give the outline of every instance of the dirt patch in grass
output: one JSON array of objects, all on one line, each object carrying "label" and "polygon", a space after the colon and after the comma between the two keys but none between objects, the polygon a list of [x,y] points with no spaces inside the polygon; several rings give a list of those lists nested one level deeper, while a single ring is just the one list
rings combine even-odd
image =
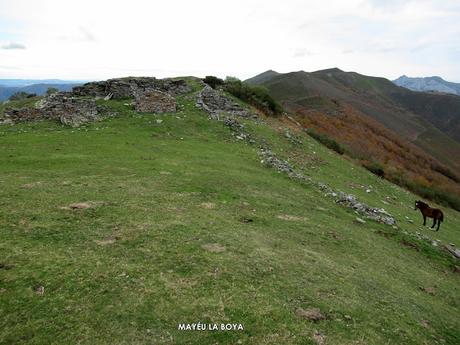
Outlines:
[{"label": "dirt patch in grass", "polygon": [[213,253],[217,253],[224,252],[226,249],[226,247],[218,243],[210,243],[202,245],[202,248],[208,251]]},{"label": "dirt patch in grass", "polygon": [[95,243],[101,246],[109,245],[114,243],[121,238],[118,236],[110,236],[100,240],[95,240]]},{"label": "dirt patch in grass", "polygon": [[60,209],[65,210],[81,210],[98,207],[98,206],[102,206],[104,203],[105,202],[97,201],[89,201],[87,202],[81,202],[69,204],[68,206],[64,206],[60,207]]},{"label": "dirt patch in grass", "polygon": [[424,292],[433,296],[437,295],[436,294],[436,291],[434,287],[420,287],[420,290]]},{"label": "dirt patch in grass", "polygon": [[318,345],[324,345],[325,343],[326,338],[324,334],[323,333],[319,331],[315,331],[313,334],[313,338]]},{"label": "dirt patch in grass", "polygon": [[304,318],[310,321],[316,322],[322,320],[326,318],[321,312],[319,308],[311,308],[307,309],[297,308],[295,312],[295,314],[299,317]]},{"label": "dirt patch in grass", "polygon": [[37,181],[37,182],[28,183],[28,184],[21,185],[21,188],[28,189],[36,187],[41,185],[42,183],[41,181]]},{"label": "dirt patch in grass", "polygon": [[415,249],[416,251],[420,251],[420,250],[419,246],[414,243],[412,243],[404,239],[403,238],[400,242],[402,245],[408,248]]},{"label": "dirt patch in grass", "polygon": [[204,202],[199,205],[201,208],[208,209],[214,209],[216,205],[214,203],[208,202]]},{"label": "dirt patch in grass", "polygon": [[296,215],[280,214],[282,215],[278,215],[277,218],[280,219],[288,221],[303,221],[307,219],[304,217],[294,216]]},{"label": "dirt patch in grass", "polygon": [[378,234],[386,238],[390,238],[394,236],[395,236],[395,234],[384,231],[383,231],[379,229],[379,230],[376,231],[376,234]]}]

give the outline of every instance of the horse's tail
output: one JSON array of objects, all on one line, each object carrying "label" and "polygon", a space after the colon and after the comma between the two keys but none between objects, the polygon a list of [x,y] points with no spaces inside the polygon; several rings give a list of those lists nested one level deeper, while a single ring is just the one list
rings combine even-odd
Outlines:
[{"label": "horse's tail", "polygon": [[444,221],[443,213],[441,210],[440,215],[440,220],[439,218],[440,222],[442,222]]}]

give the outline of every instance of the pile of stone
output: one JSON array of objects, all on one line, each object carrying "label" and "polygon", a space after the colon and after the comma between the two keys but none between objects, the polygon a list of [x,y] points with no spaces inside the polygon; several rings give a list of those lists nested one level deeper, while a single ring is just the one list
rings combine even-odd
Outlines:
[{"label": "pile of stone", "polygon": [[256,142],[255,141],[249,134],[245,133],[244,128],[245,130],[245,126],[233,118],[226,118],[223,122],[225,126],[229,127],[232,132],[232,135],[236,137],[238,140],[242,140],[248,142],[249,144],[253,144]]},{"label": "pile of stone", "polygon": [[99,110],[97,105],[94,99],[75,97],[72,93],[64,92],[60,92],[49,95],[38,101],[34,107],[25,107],[18,109],[13,109],[9,108],[5,109],[5,117],[13,122],[13,123],[31,121],[42,119],[46,119],[57,120],[66,125],[76,127],[91,121],[95,121],[100,119]]},{"label": "pile of stone", "polygon": [[177,107],[176,101],[172,96],[167,93],[160,91],[152,89],[146,89],[135,93],[135,98],[134,107],[137,112],[150,113],[158,113],[175,112]]},{"label": "pile of stone", "polygon": [[105,81],[93,82],[87,83],[81,86],[73,87],[73,93],[77,96],[88,96],[96,98],[104,98],[109,96],[115,99],[133,98],[138,93],[147,90],[152,90],[152,89],[165,92],[173,96],[190,92],[191,88],[184,79],[172,79],[168,78],[164,79],[158,79],[154,77],[128,77],[122,78],[110,79]]},{"label": "pile of stone", "polygon": [[19,122],[22,122],[38,120],[43,118],[43,114],[38,109],[34,108],[26,107],[17,109],[11,108],[6,108],[4,112],[4,117],[3,123],[8,124]]},{"label": "pile of stone", "polygon": [[286,173],[289,177],[305,181],[308,180],[303,174],[296,172],[292,166],[285,160],[279,159],[272,151],[267,148],[261,148],[259,152],[261,159],[261,163],[276,170],[281,173]]},{"label": "pile of stone", "polygon": [[365,204],[358,201],[354,195],[348,194],[341,192],[335,193],[338,197],[336,201],[337,203],[350,208],[369,219],[385,224],[390,225],[394,225],[397,223],[391,214],[390,214],[382,208],[373,208]]},{"label": "pile of stone", "polygon": [[213,89],[212,87],[206,85],[199,94],[196,105],[200,108],[207,112],[209,117],[212,119],[219,120],[223,116],[237,116],[244,117],[248,118],[253,116],[252,114],[230,98],[224,95],[221,91]]},{"label": "pile of stone", "polygon": [[301,145],[302,143],[302,142],[299,137],[295,135],[288,130],[285,130],[284,137],[294,145]]}]

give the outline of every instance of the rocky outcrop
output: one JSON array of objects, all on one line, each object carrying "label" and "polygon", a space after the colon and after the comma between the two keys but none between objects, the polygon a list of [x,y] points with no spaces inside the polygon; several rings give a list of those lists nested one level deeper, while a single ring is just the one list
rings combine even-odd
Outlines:
[{"label": "rocky outcrop", "polygon": [[136,92],[135,96],[135,100],[134,107],[137,112],[155,113],[176,112],[176,102],[174,98],[168,94],[164,92],[156,90],[149,89],[142,91]]},{"label": "rocky outcrop", "polygon": [[226,96],[222,93],[206,85],[199,94],[196,105],[200,108],[207,112],[210,118],[214,119],[219,120],[221,116],[225,116],[232,115],[230,116],[252,117],[251,113],[235,102],[230,98]]},{"label": "rocky outcrop", "polygon": [[173,95],[177,95],[187,93],[191,91],[190,87],[184,79],[158,79],[154,77],[128,77],[124,78],[109,79],[105,81],[93,82],[87,83],[81,86],[73,87],[73,93],[77,96],[88,96],[98,98],[104,98],[109,96],[115,99],[131,98],[135,97],[136,93],[151,89],[159,90]]}]

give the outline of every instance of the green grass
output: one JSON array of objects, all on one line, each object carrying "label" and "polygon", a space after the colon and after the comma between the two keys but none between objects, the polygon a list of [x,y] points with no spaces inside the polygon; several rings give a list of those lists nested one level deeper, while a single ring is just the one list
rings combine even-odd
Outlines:
[{"label": "green grass", "polygon": [[[314,344],[313,334],[317,329],[326,336],[327,344],[459,344],[459,275],[452,273],[453,260],[439,250],[418,242],[419,251],[400,245],[405,233],[424,232],[445,242],[459,243],[460,213],[445,209],[445,223],[437,234],[420,227],[421,217],[413,209],[414,196],[358,167],[301,133],[303,145],[293,145],[278,130],[279,122],[268,120],[272,125],[246,122],[247,131],[259,140],[264,139],[274,150],[316,181],[326,182],[336,189],[353,193],[372,206],[382,206],[397,217],[399,230],[372,222],[358,224],[354,213],[335,204],[313,186],[298,183],[260,164],[257,145],[249,145],[235,139],[220,122],[211,121],[194,106],[194,99],[189,95],[180,99],[181,109],[178,113],[162,115],[136,114],[121,102],[107,101],[120,115],[79,129],[64,128],[50,121],[0,127],[0,264],[0,344]],[[244,332],[177,331],[178,323],[242,323]],[[319,307],[328,319],[314,323],[295,316],[295,309]],[[60,209],[75,202],[92,202],[93,207],[83,210]],[[204,249],[212,243],[225,251],[215,252]],[[421,287],[435,287],[435,296],[421,291]],[[33,292],[36,286],[45,286],[43,296]],[[421,325],[422,319],[429,322],[427,329]]]}]

